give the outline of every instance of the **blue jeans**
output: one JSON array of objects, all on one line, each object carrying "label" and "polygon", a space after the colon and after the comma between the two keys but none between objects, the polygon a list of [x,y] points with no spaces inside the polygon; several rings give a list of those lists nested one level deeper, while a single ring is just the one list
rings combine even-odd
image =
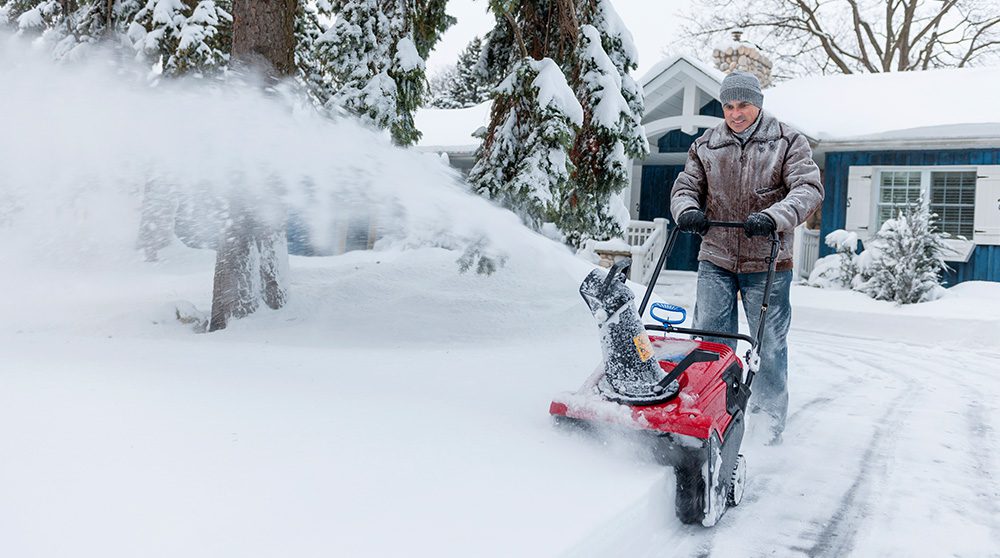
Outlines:
[{"label": "blue jeans", "polygon": [[[775,273],[763,335],[763,340],[760,346],[760,368],[752,383],[750,405],[751,411],[761,411],[772,417],[776,435],[783,431],[788,409],[787,376],[787,334],[790,326],[791,314],[789,295],[792,274],[790,270]],[[738,329],[737,292],[742,296],[743,306],[750,328],[750,335],[756,336],[760,318],[760,312],[766,280],[767,272],[735,274],[706,261],[700,261],[698,269],[697,294],[694,316],[694,328],[736,333]],[[706,337],[706,340],[724,343],[735,350],[737,341]]]}]

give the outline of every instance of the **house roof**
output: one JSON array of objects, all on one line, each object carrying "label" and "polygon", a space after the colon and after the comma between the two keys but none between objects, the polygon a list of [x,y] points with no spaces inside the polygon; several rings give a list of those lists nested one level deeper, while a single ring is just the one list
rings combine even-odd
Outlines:
[{"label": "house roof", "polygon": [[644,87],[651,82],[657,77],[679,61],[685,61],[704,73],[719,84],[727,74],[691,56],[681,54],[669,57],[659,62],[655,65],[640,78],[639,83]]},{"label": "house roof", "polygon": [[[830,75],[799,78],[783,82],[765,90],[765,108],[821,144],[848,144],[857,149],[866,145],[931,144],[939,140],[952,145],[966,141],[987,141],[1000,144],[1000,104],[996,101],[1000,86],[1000,67],[985,67],[871,74]],[[471,153],[481,142],[471,134],[488,123],[490,102],[469,108],[449,110],[422,109],[415,114],[416,124],[424,135],[418,145],[427,150]],[[639,80],[644,88],[652,84],[678,62],[683,61],[698,69],[714,82],[721,82],[724,73],[692,57],[682,55],[669,57],[656,65]],[[658,94],[646,88],[647,99]]]},{"label": "house roof", "polygon": [[779,118],[822,142],[829,140],[862,142],[866,140],[923,140],[991,137],[1000,139],[1000,103],[996,102],[1000,88],[1000,68],[985,68],[946,69],[906,72],[817,76],[790,80],[765,90],[765,106]]}]

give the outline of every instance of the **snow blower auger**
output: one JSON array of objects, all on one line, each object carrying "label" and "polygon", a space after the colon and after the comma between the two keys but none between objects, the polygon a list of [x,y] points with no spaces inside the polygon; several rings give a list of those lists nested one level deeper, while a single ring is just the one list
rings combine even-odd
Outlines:
[{"label": "snow blower auger", "polygon": [[[675,512],[683,523],[713,526],[729,506],[739,505],[745,487],[746,461],[739,452],[745,428],[745,414],[753,378],[759,367],[758,349],[767,313],[766,301],[762,306],[756,336],[678,327],[686,318],[686,309],[670,304],[654,303],[649,315],[661,324],[643,324],[641,318],[661,270],[676,241],[678,228],[671,232],[637,311],[633,292],[624,284],[631,260],[618,261],[608,272],[592,270],[579,289],[598,324],[605,363],[576,392],[563,394],[551,401],[550,412],[558,422],[588,427],[605,426],[632,432],[647,440],[657,460],[674,468],[676,480]],[[701,340],[702,336],[740,340],[751,344],[743,363],[727,345]],[[768,274],[763,301],[769,300],[779,245],[778,235],[772,232]],[[743,222],[710,222],[711,227],[743,228]],[[646,331],[663,333],[652,337]]]}]

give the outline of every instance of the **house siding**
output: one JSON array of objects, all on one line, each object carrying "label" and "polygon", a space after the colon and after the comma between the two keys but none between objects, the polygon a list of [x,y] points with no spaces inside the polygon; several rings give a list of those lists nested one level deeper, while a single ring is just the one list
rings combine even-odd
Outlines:
[{"label": "house siding", "polygon": [[[1000,165],[1000,149],[970,149],[964,150],[865,151],[836,152],[826,153],[824,183],[826,194],[822,212],[821,240],[834,230],[845,228],[848,188],[848,169],[852,166],[927,166],[950,165]],[[1000,281],[1000,246],[976,246],[968,262],[950,262],[951,271],[943,277],[948,285],[973,280]],[[834,253],[831,248],[821,243],[820,257]]]}]

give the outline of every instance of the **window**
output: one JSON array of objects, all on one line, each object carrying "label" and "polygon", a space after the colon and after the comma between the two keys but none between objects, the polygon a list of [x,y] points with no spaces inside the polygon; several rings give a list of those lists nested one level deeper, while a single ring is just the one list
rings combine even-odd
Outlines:
[{"label": "window", "polygon": [[882,225],[888,220],[896,217],[899,211],[917,202],[921,195],[922,172],[918,171],[881,171],[880,190],[877,207],[877,221],[875,230],[880,230]]},{"label": "window", "polygon": [[915,203],[922,197],[930,202],[930,211],[937,215],[936,223],[939,230],[953,236],[962,236],[971,241],[974,230],[976,186],[977,172],[973,170],[938,170],[928,169],[908,170],[880,170],[878,181],[879,190],[876,203],[876,221],[874,231],[878,231],[886,221],[897,216],[900,210]]},{"label": "window", "polygon": [[931,172],[930,199],[930,210],[938,215],[938,225],[941,231],[956,236],[963,236],[972,240],[974,229],[976,186],[977,173],[973,171],[963,171],[959,172]]}]

